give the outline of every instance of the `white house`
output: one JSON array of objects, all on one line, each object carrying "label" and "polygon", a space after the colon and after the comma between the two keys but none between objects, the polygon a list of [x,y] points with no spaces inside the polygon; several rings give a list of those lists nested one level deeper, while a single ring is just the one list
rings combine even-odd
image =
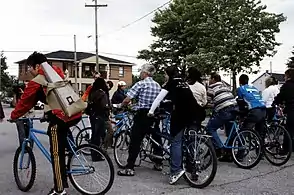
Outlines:
[{"label": "white house", "polygon": [[256,87],[259,91],[263,91],[266,87],[265,86],[265,82],[267,78],[271,76],[275,77],[278,81],[278,83],[279,87],[284,84],[285,80],[284,82],[284,74],[274,73],[270,73],[267,71],[261,75],[256,79],[252,82],[252,85]]}]

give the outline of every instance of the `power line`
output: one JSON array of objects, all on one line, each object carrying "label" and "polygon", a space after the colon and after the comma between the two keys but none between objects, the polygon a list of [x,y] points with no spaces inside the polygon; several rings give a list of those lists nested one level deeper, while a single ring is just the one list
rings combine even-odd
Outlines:
[{"label": "power line", "polygon": [[[2,50],[4,54],[5,53],[32,53],[37,50],[32,51],[34,50]],[[98,52],[101,54],[112,55],[124,57],[137,58],[137,56],[122,54],[113,53],[107,52]],[[37,51],[43,53],[48,53],[53,52],[55,51]],[[87,51],[85,52],[93,53],[96,51]]]},{"label": "power line", "polygon": [[169,0],[169,1],[154,9],[148,13],[137,19],[132,22],[128,23],[129,24],[124,25],[118,29],[114,31],[100,35],[99,37],[112,34],[122,30],[123,29],[124,29],[138,22],[143,19],[152,14],[161,8],[165,6],[171,2],[173,0]]}]

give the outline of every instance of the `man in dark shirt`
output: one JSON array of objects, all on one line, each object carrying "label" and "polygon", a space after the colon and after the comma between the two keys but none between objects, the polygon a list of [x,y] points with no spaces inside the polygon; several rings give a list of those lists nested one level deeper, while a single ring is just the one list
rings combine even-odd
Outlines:
[{"label": "man in dark shirt", "polygon": [[119,104],[123,102],[123,101],[126,97],[126,95],[124,91],[126,87],[126,83],[123,81],[119,81],[118,84],[118,88],[117,90],[113,95],[111,100],[112,104]]},{"label": "man in dark shirt", "polygon": [[[285,83],[280,89],[280,93],[276,96],[274,101],[273,104],[274,105],[284,104],[285,106],[284,112],[285,112],[287,116],[286,127],[287,131],[289,132],[292,139],[293,141],[294,133],[293,131],[294,127],[294,70],[292,67],[285,72],[285,78],[286,82]],[[285,148],[287,148],[287,139],[285,139]]]},{"label": "man in dark shirt", "polygon": [[163,88],[159,94],[154,101],[147,115],[153,115],[155,110],[159,105],[162,100],[169,94],[170,99],[173,105],[173,110],[171,114],[170,133],[173,138],[171,142],[171,145],[170,152],[171,150],[170,173],[171,171],[169,183],[174,184],[178,181],[185,172],[182,167],[182,147],[183,135],[185,127],[192,125],[194,121],[199,125],[205,117],[205,110],[199,105],[194,97],[192,92],[188,84],[181,79],[178,72],[177,67],[171,66],[165,69],[167,80],[168,80],[166,84],[164,84]]}]

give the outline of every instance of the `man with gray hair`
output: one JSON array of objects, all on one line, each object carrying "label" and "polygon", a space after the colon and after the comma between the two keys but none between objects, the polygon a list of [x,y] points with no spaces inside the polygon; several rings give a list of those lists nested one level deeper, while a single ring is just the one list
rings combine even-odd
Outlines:
[{"label": "man with gray hair", "polygon": [[[151,107],[153,102],[161,90],[160,85],[154,81],[152,77],[156,71],[155,67],[152,65],[146,64],[142,66],[140,75],[141,81],[138,82],[128,91],[127,96],[122,103],[122,105],[128,105],[131,101],[131,100],[136,98],[138,102],[137,105],[137,111],[134,117],[134,122],[131,133],[131,140],[129,150],[129,154],[126,169],[118,171],[118,175],[123,176],[135,176],[134,168],[135,162],[138,156],[140,149],[141,143],[146,134],[152,133],[152,138],[161,144],[161,138],[153,132],[151,126],[153,125],[154,119],[147,116],[148,112]],[[162,160],[154,160],[154,169],[160,171],[162,170]],[[154,155],[162,156],[162,152],[161,149],[154,145],[153,147],[154,151]],[[156,127],[155,131],[159,131],[159,121],[155,127]]]}]

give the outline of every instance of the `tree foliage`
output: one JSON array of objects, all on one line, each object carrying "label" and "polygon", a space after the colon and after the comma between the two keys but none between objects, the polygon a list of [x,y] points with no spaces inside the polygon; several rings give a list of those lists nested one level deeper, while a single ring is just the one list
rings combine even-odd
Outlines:
[{"label": "tree foliage", "polygon": [[7,73],[8,66],[7,65],[6,60],[7,58],[2,54],[0,55],[1,65],[1,87],[0,91],[4,92],[5,96],[11,97],[12,95],[13,86],[16,82],[16,80],[15,76],[12,76]]},{"label": "tree foliage", "polygon": [[[287,63],[288,68],[294,68],[294,50],[291,52],[293,56],[289,58],[288,62]],[[294,47],[293,46],[293,48],[294,48]]]},{"label": "tree foliage", "polygon": [[157,12],[152,20],[154,25],[151,29],[151,34],[157,39],[146,49],[139,51],[138,58],[146,60],[160,69],[167,66],[172,65],[179,66],[184,74],[188,66],[195,66],[204,73],[221,70],[228,71],[232,71],[234,75],[242,71],[247,71],[252,72],[253,68],[260,66],[260,61],[266,56],[273,56],[275,52],[275,47],[281,44],[275,41],[275,34],[280,31],[279,24],[287,19],[282,14],[266,13],[266,6],[262,5],[260,1],[250,0],[173,0],[168,8]]},{"label": "tree foliage", "polygon": [[[165,79],[164,72],[162,70],[158,70],[160,71],[157,71],[153,77],[153,79],[161,85],[163,85],[165,81]],[[140,81],[140,76],[132,75],[132,80],[133,86],[136,82]]]}]

